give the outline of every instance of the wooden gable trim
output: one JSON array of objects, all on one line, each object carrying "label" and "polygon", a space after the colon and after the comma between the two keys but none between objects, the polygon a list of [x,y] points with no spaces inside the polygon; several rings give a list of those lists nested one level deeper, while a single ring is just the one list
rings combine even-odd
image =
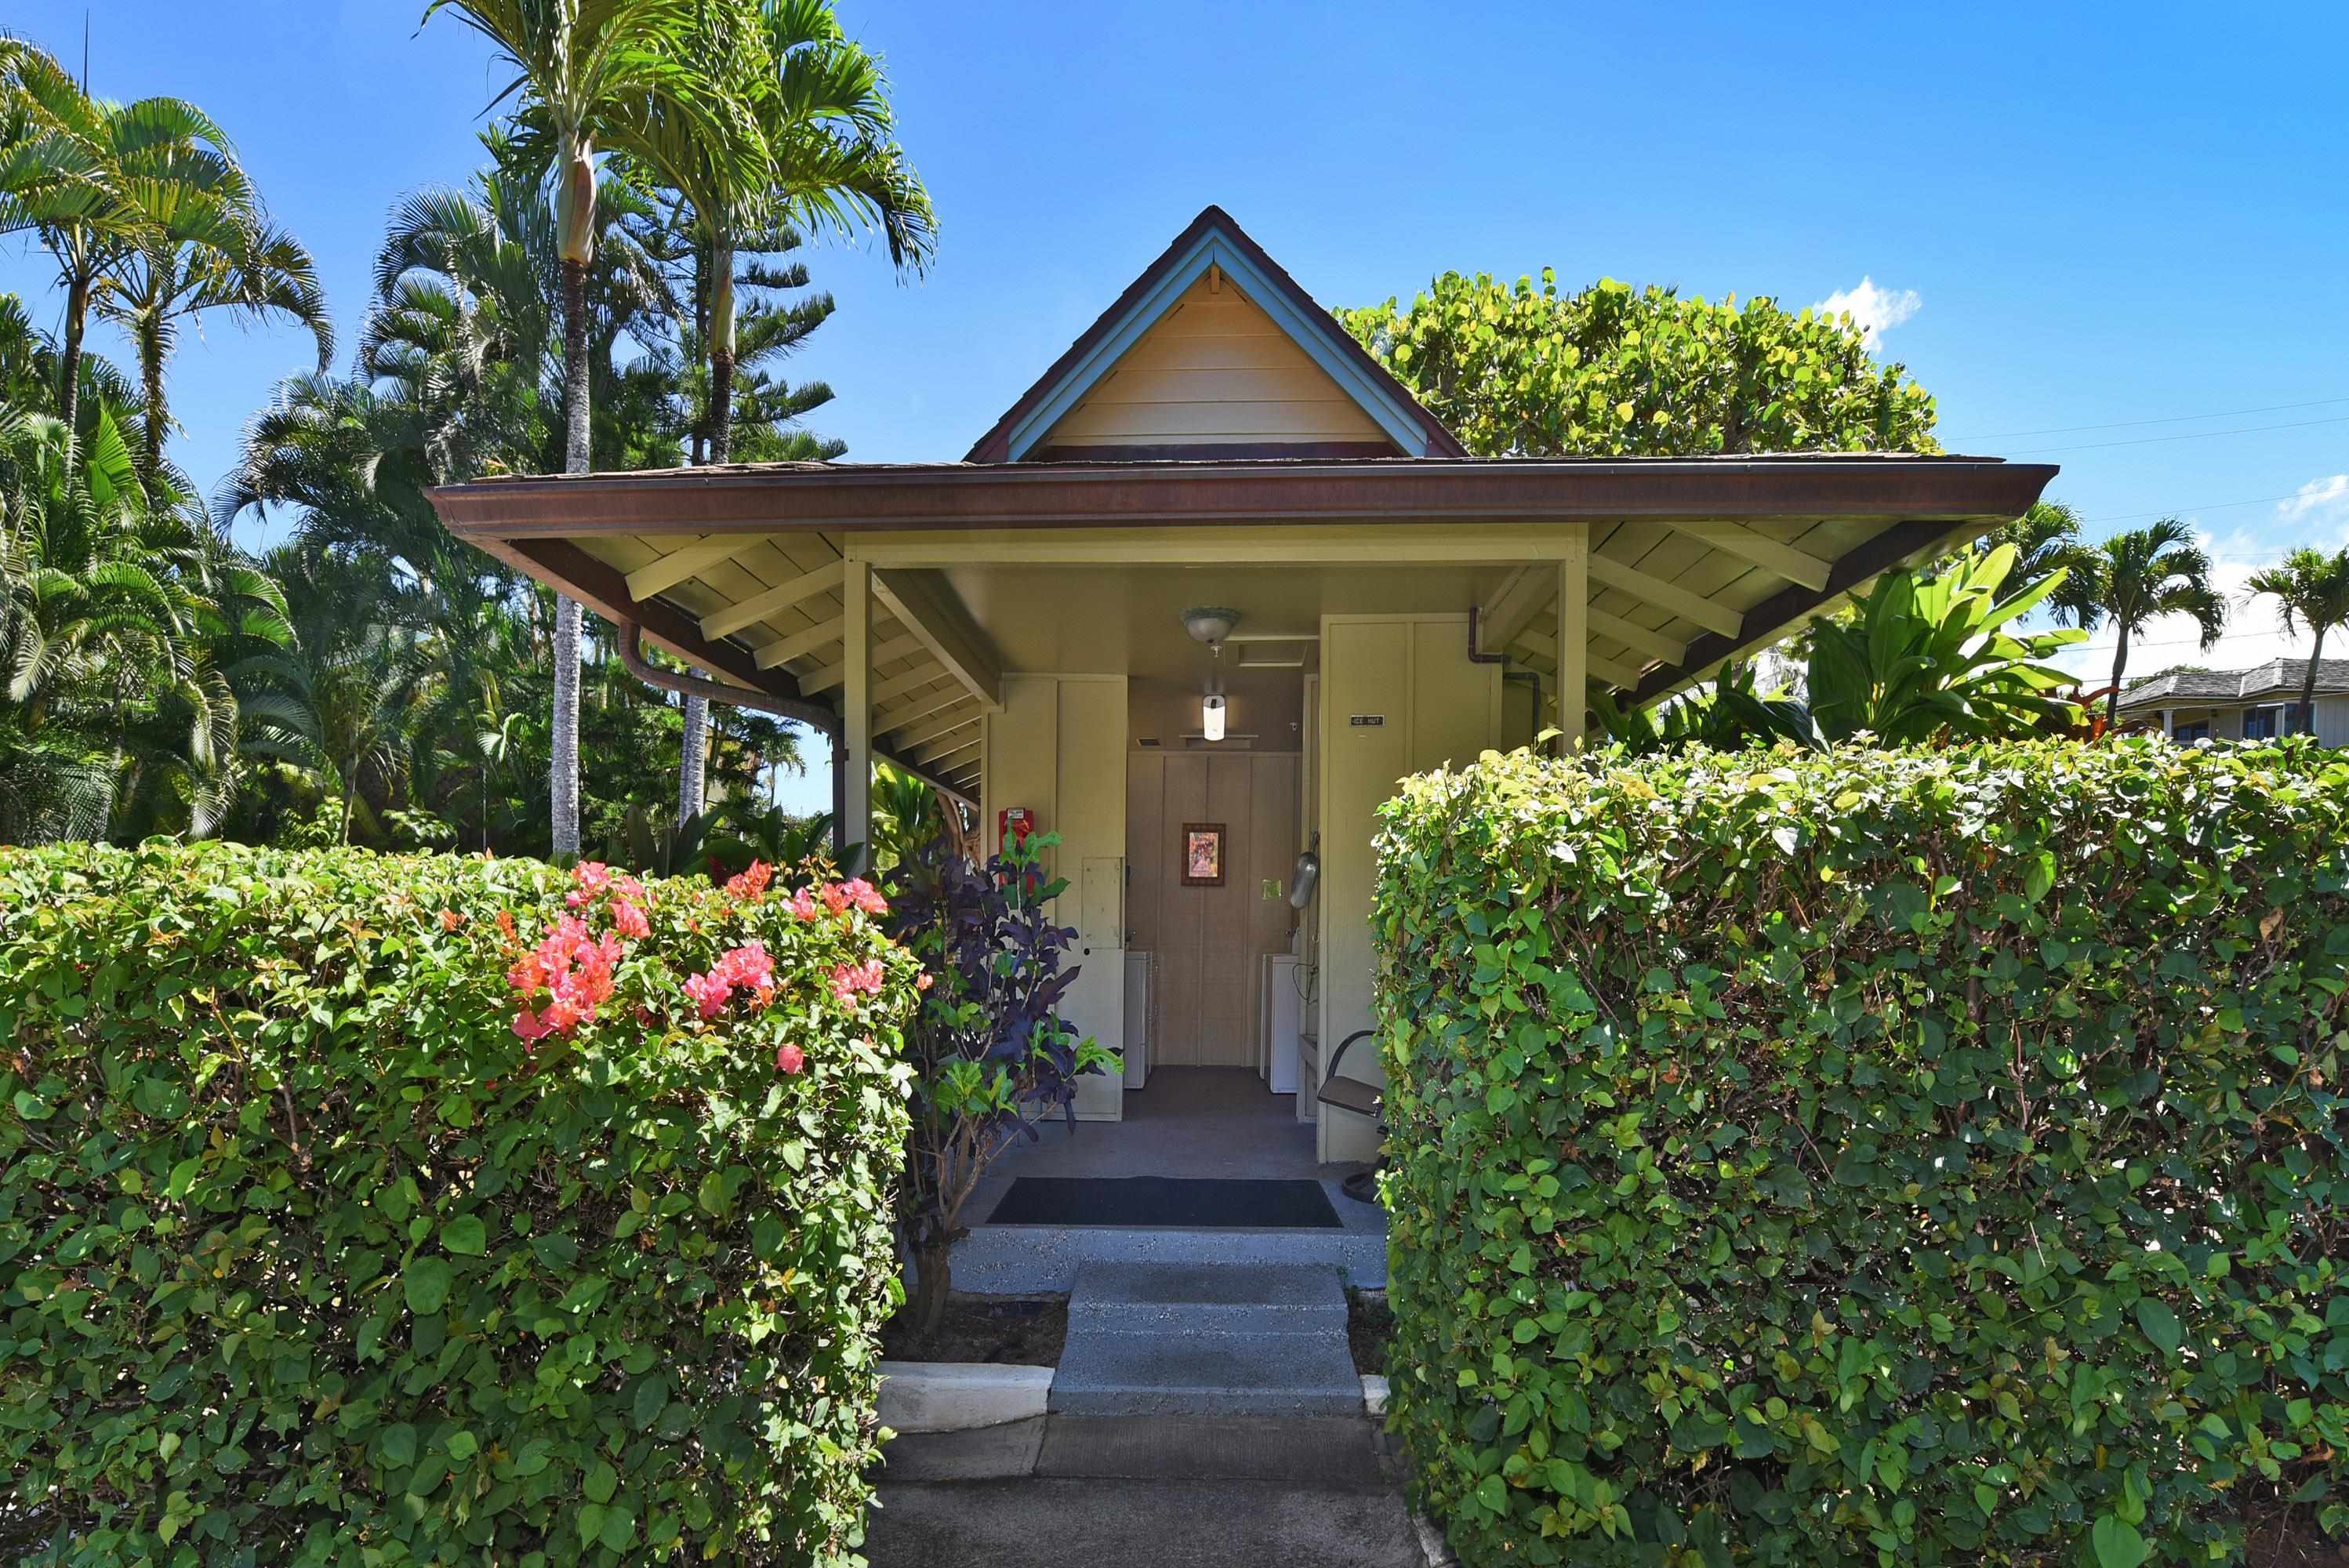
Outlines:
[{"label": "wooden gable trim", "polygon": [[964,459],[970,463],[1000,463],[1026,459],[1033,449],[1210,264],[1218,265],[1378,424],[1389,432],[1404,456],[1466,457],[1466,449],[1413,397],[1218,207],[1208,206],[1004,414]]}]

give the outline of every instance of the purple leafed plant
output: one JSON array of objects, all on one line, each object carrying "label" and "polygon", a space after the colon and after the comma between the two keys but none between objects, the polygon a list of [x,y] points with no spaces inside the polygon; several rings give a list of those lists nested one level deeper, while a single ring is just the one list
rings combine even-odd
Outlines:
[{"label": "purple leafed plant", "polygon": [[943,836],[900,862],[886,877],[892,934],[920,959],[929,981],[919,1016],[905,1031],[912,1078],[912,1129],[897,1207],[905,1243],[917,1270],[914,1305],[916,1332],[926,1336],[936,1327],[949,1288],[949,1249],[963,1232],[960,1211],[993,1158],[1022,1134],[1036,1139],[1040,1123],[1057,1112],[1073,1126],[1077,1078],[1118,1067],[1118,1058],[1058,1016],[1059,1005],[1079,971],[1061,965],[1074,930],[1053,923],[1050,905],[1066,888],[1065,879],[1047,881],[1040,857],[1059,840],[1042,834],[1014,845],[982,866],[973,865]]}]

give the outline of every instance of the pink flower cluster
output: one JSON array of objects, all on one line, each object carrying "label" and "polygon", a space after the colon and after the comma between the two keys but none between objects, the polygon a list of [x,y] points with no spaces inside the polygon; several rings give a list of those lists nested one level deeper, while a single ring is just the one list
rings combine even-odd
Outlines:
[{"label": "pink flower cluster", "polygon": [[725,884],[725,891],[739,901],[754,902],[763,895],[771,878],[773,869],[764,861],[754,860],[745,872],[729,879]]},{"label": "pink flower cluster", "polygon": [[889,906],[881,892],[866,880],[858,878],[816,887],[802,887],[793,893],[788,908],[798,920],[813,921],[821,911],[843,918],[853,909],[874,915],[885,914]]},{"label": "pink flower cluster", "polygon": [[861,877],[845,882],[828,884],[823,889],[821,895],[827,908],[835,915],[843,914],[852,908],[874,915],[886,914],[888,908],[885,899],[870,882]]},{"label": "pink flower cluster", "polygon": [[[565,1033],[594,1017],[597,1006],[612,995],[614,970],[624,953],[618,937],[609,933],[596,940],[576,916],[564,916],[537,947],[524,954],[508,971],[508,981],[523,1007],[512,1026],[517,1037],[529,1043],[552,1034]],[[549,998],[539,1006],[542,992]]]},{"label": "pink flower cluster", "polygon": [[831,986],[835,998],[844,1006],[854,1006],[859,993],[878,993],[885,982],[885,971],[879,958],[869,958],[859,964],[836,965],[831,978]]},{"label": "pink flower cluster", "polygon": [[771,960],[761,942],[754,941],[724,953],[710,971],[688,976],[683,984],[705,1020],[716,1016],[738,987],[752,991],[761,1006],[772,997],[774,987]]},{"label": "pink flower cluster", "polygon": [[649,925],[645,912],[654,903],[648,891],[639,880],[624,872],[616,872],[602,862],[582,861],[574,870],[574,887],[565,894],[566,903],[574,910],[582,909],[599,899],[607,898],[616,930],[624,937],[638,940],[649,934]]}]

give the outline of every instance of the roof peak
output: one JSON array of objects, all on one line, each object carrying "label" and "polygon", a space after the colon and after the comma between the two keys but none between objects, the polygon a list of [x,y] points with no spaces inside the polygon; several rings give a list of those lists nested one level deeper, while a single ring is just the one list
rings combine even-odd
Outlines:
[{"label": "roof peak", "polygon": [[[1466,457],[1465,448],[1397,379],[1324,309],[1218,204],[1209,203],[970,449],[965,461],[998,464],[1022,459],[1077,401],[1105,377],[1140,336],[1164,317],[1182,291],[1212,267],[1219,267],[1331,381],[1383,431],[1401,457]],[[1212,442],[1169,450],[1169,456],[1196,456],[1213,451]]]}]

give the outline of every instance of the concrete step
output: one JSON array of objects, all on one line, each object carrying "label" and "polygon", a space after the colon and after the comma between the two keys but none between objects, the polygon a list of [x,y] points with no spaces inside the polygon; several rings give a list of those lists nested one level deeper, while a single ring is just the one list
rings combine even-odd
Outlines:
[{"label": "concrete step", "polygon": [[979,1225],[955,1244],[952,1261],[954,1289],[991,1295],[1070,1293],[1082,1267],[1096,1262],[1148,1262],[1200,1267],[1250,1263],[1321,1265],[1335,1268],[1348,1285],[1373,1290],[1386,1286],[1386,1242],[1381,1217],[1375,1209],[1339,1198],[1340,1210],[1368,1216],[1363,1228],[1288,1231],[1154,1231],[1131,1228]]},{"label": "concrete step", "polygon": [[1182,1264],[1154,1262],[1095,1261],[1081,1265],[1070,1299],[1070,1327],[1130,1333],[1187,1330],[1251,1334],[1345,1333],[1348,1303],[1335,1266],[1262,1264]]},{"label": "concrete step", "polygon": [[1112,1332],[1089,1326],[1080,1331],[1073,1322],[1047,1402],[1054,1415],[1345,1416],[1362,1412],[1362,1391],[1343,1330],[1311,1333],[1234,1332],[1164,1327],[1146,1333]]}]

